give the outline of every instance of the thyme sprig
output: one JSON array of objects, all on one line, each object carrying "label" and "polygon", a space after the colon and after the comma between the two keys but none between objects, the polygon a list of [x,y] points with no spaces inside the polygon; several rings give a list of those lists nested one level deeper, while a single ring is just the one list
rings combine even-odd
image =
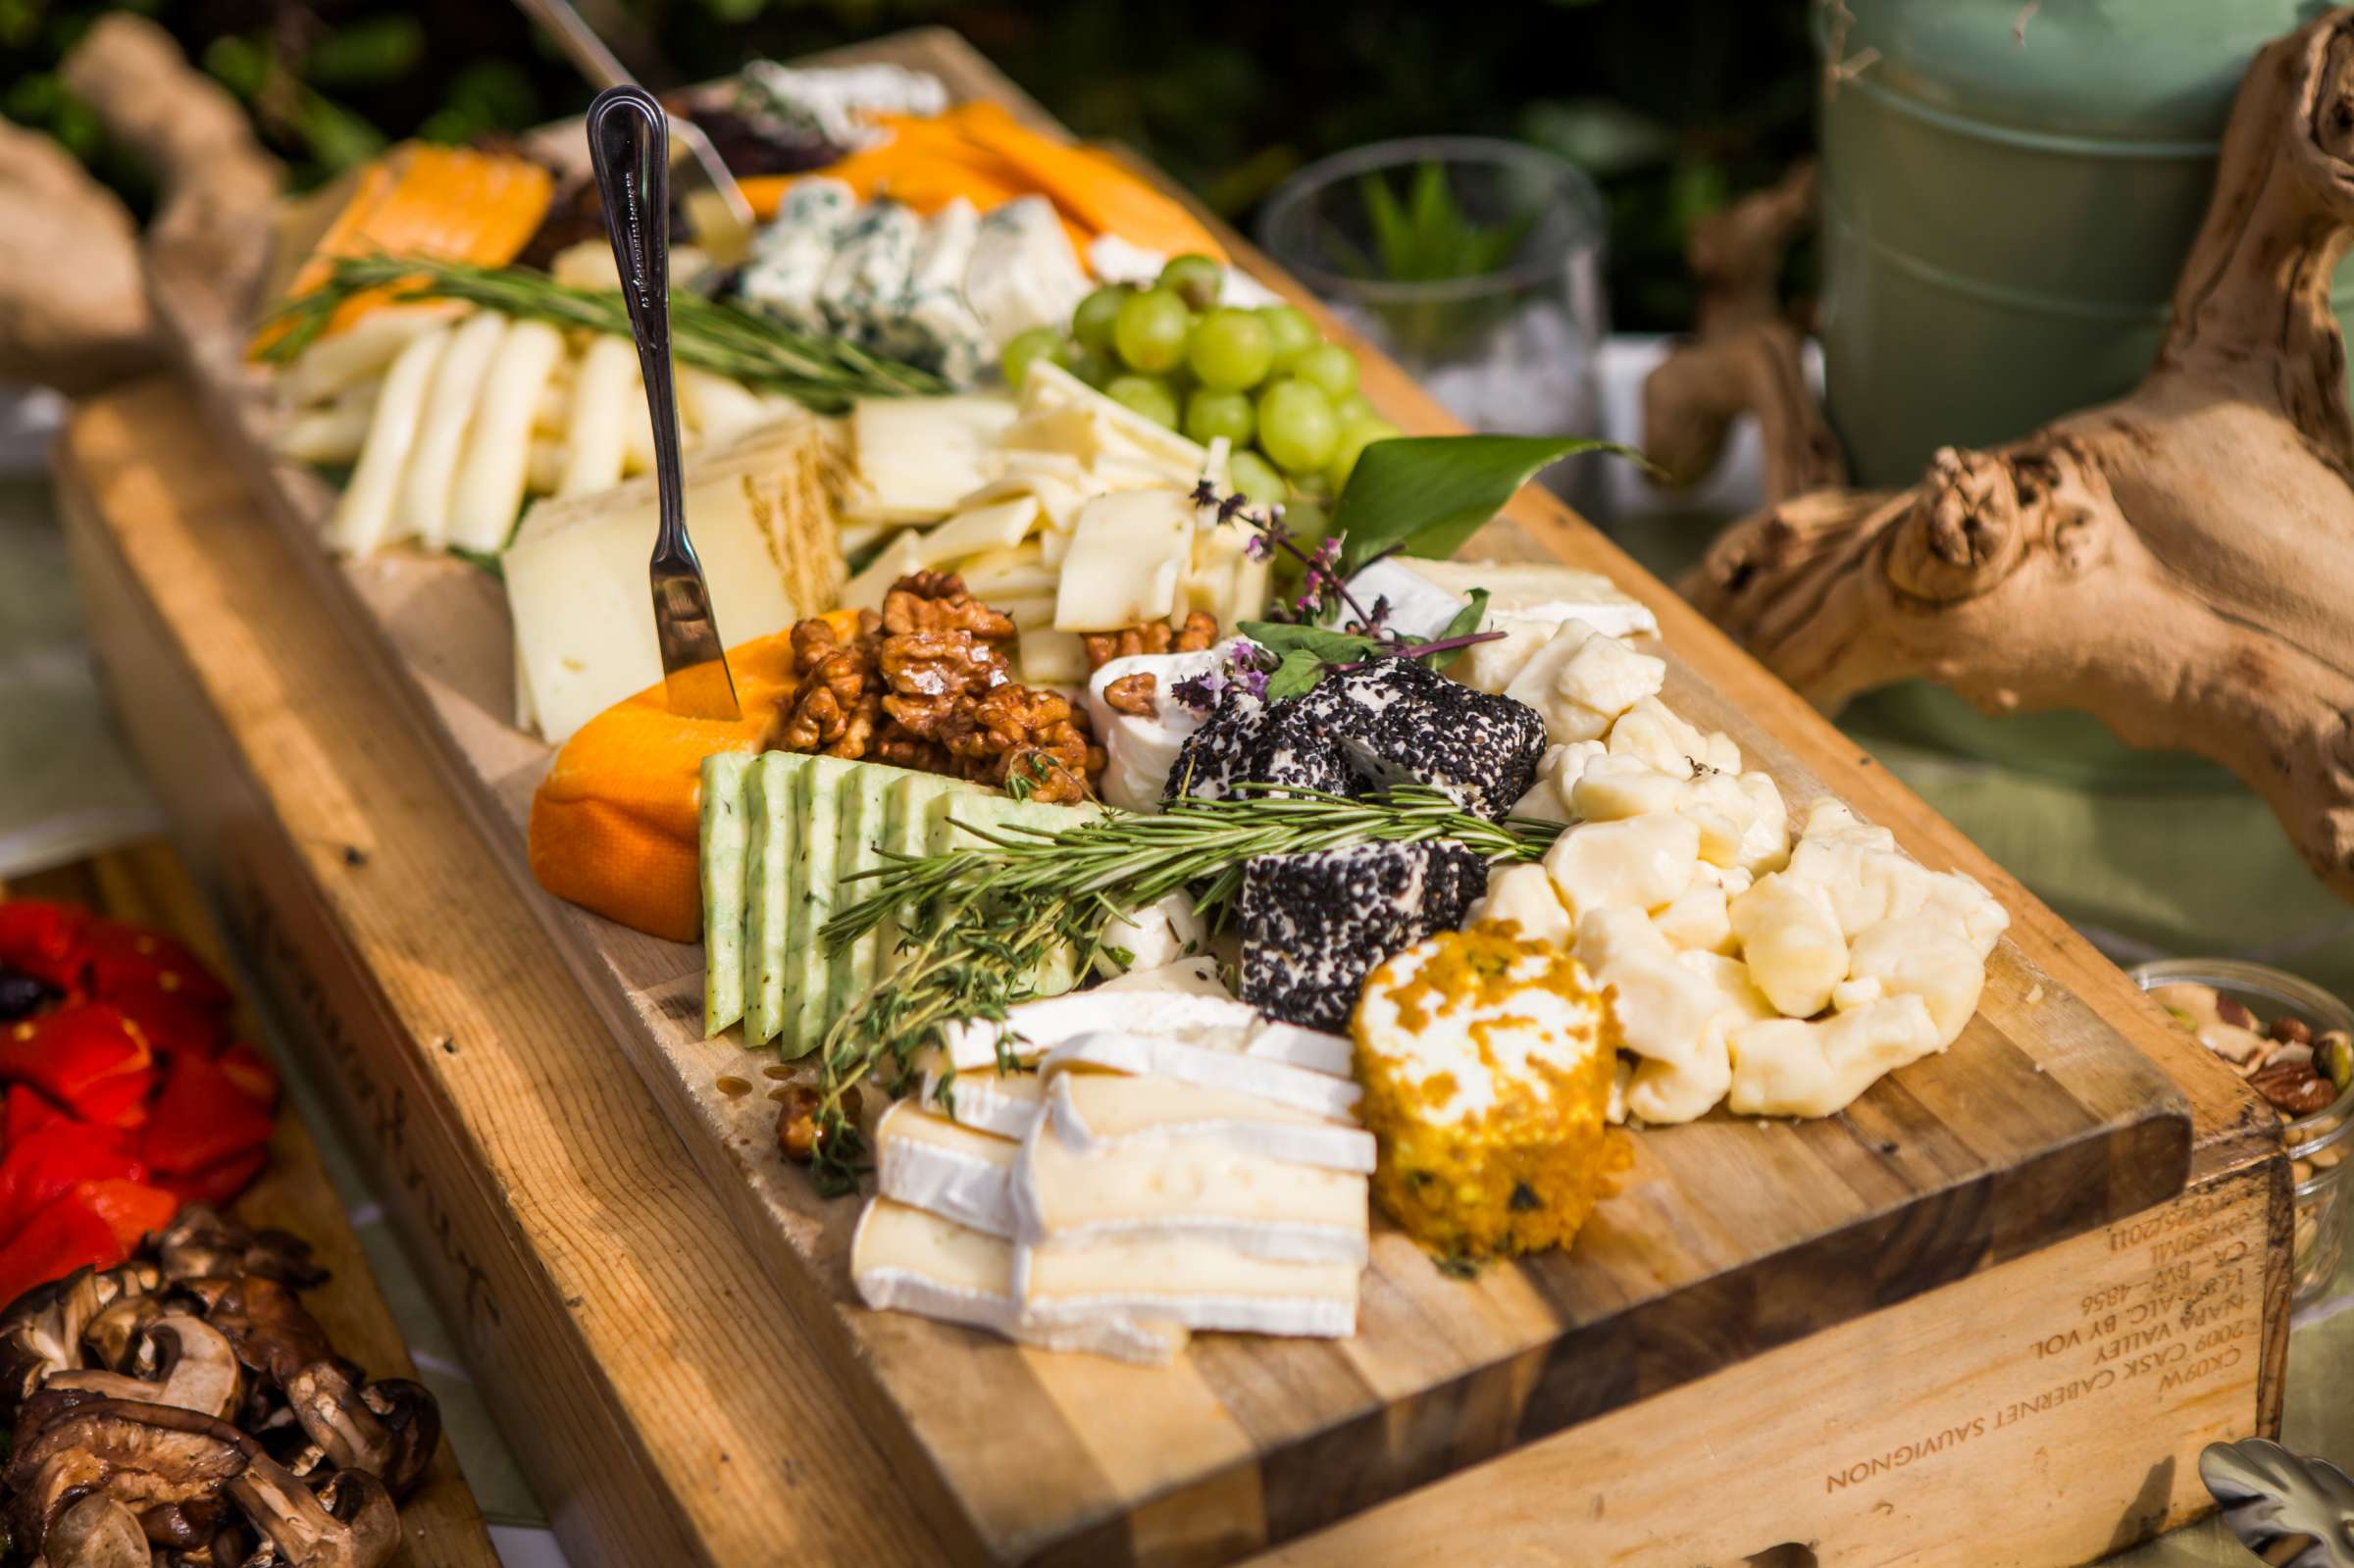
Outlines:
[{"label": "thyme sprig", "polygon": [[[628,337],[632,332],[626,305],[619,291],[576,287],[527,269],[377,254],[336,259],[323,283],[281,304],[266,319],[263,359],[289,360],[327,329],[337,310],[354,297],[380,290],[397,300],[452,300],[556,326]],[[797,332],[733,305],[675,288],[671,295],[673,350],[677,360],[793,398],[820,412],[842,412],[854,397],[945,393],[947,384],[925,370],[873,355],[845,339]]]},{"label": "thyme sprig", "polygon": [[1236,796],[1216,800],[1178,798],[1158,815],[1116,812],[1061,832],[1026,828],[965,829],[986,843],[920,858],[902,857],[859,875],[873,889],[826,922],[820,938],[831,953],[873,932],[896,932],[896,964],[888,978],[834,1023],[820,1048],[821,1094],[815,1176],[820,1191],[837,1194],[854,1188],[864,1149],[844,1103],[854,1086],[871,1077],[894,1093],[904,1089],[915,1058],[958,1019],[1003,1019],[1007,1007],[1038,994],[1043,976],[1086,976],[1107,949],[1103,930],[1111,919],[1183,889],[1213,928],[1233,904],[1245,863],[1257,855],[1300,853],[1375,841],[1458,840],[1494,860],[1540,858],[1561,825],[1517,818],[1499,824],[1465,812],[1438,789],[1407,784],[1364,798],[1246,784]]}]

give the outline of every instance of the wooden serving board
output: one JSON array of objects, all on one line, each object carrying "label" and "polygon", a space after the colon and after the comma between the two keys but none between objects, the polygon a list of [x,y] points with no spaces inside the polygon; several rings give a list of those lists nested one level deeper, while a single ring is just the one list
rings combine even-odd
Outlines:
[{"label": "wooden serving board", "polygon": [[[483,837],[461,811],[435,748],[355,651],[344,611],[316,592],[306,547],[264,518],[182,387],[147,382],[82,408],[57,454],[71,557],[116,713],[258,975],[301,1031],[348,1137],[379,1168],[379,1190],[578,1568],[978,1560],[973,1536],[910,1505],[910,1478],[847,1388],[835,1325],[805,1323],[757,1265],[646,1085],[614,1062],[615,1042],[523,886],[485,871]],[[1802,1542],[1819,1564],[1962,1568],[2089,1562],[2210,1508],[2195,1463],[2205,1443],[2278,1432],[2288,1322],[2289,1170],[2271,1110],[2052,917],[1992,873],[2021,922],[2014,935],[2164,1070],[2192,1108],[2191,1179],[2180,1196],[1524,1445],[1254,1557],[1291,1568],[1417,1568],[1441,1557],[1517,1563],[1803,1564]],[[1271,1499],[1245,1471],[1222,1489],[1172,1493],[1091,1543],[1103,1563],[1199,1564],[1251,1554],[1272,1539]],[[1967,846],[1867,757],[1824,747],[1817,763],[1841,795],[1951,855]]]},{"label": "wooden serving board", "polygon": [[[763,1056],[696,1037],[700,951],[640,936],[538,894],[524,864],[522,820],[548,749],[510,728],[510,637],[497,583],[461,563],[397,555],[346,566],[316,548],[329,494],[315,477],[267,455],[268,403],[237,356],[244,317],[198,278],[160,276],[153,284],[230,456],[384,689],[419,728],[448,785],[698,1164],[749,1251],[790,1302],[874,1437],[948,1542],[988,1560],[1116,1561],[1160,1538],[1172,1520],[1229,1515],[1243,1522],[1198,1546],[1211,1559],[1301,1536],[1430,1482],[2174,1196],[2189,1169],[2192,1122],[2181,1094],[2086,998],[2115,1003],[2124,984],[2009,878],[1860,758],[1838,733],[1573,516],[1535,490],[1523,495],[1467,554],[1563,560],[1606,572],[1660,614],[1671,672],[1667,700],[1696,723],[1728,731],[1781,784],[1796,817],[1829,786],[1933,866],[1970,870],[2002,896],[2016,923],[1991,964],[1981,1014],[1949,1053],[1896,1074],[1836,1119],[1782,1125],[1720,1117],[1641,1136],[1636,1168],[1571,1251],[1450,1281],[1397,1234],[1377,1237],[1356,1340],[1335,1343],[1210,1336],[1166,1372],[1028,1352],[978,1334],[857,1307],[843,1264],[855,1204],[820,1201],[775,1152]],[[932,31],[887,51],[941,75],[960,96],[1007,95],[1001,79],[948,34]],[[1364,352],[1367,395],[1409,430],[1456,428],[1398,372]],[[1238,242],[1237,255],[1273,285],[1299,295]]]},{"label": "wooden serving board", "polygon": [[[290,1104],[282,1104],[278,1116],[266,1170],[230,1210],[247,1226],[281,1228],[307,1240],[330,1278],[301,1298],[335,1347],[377,1377],[416,1377],[405,1343],[323,1167],[311,1134]],[[178,936],[226,977],[236,974],[201,894],[170,845],[149,840],[0,885],[0,897],[44,898],[87,907]],[[392,1568],[497,1568],[498,1561],[470,1490],[444,1436],[425,1484],[399,1509],[405,1543]],[[241,1038],[260,1040],[254,1013],[240,986],[238,1028]]]}]

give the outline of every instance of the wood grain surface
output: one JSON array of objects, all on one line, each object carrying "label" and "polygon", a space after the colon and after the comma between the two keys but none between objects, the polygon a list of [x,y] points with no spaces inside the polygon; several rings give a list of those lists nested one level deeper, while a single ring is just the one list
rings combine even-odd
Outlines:
[{"label": "wood grain surface", "polygon": [[[230,1210],[248,1226],[281,1228],[307,1240],[330,1278],[301,1298],[337,1349],[376,1377],[416,1377],[404,1338],[384,1301],[307,1129],[289,1102],[281,1104],[266,1170]],[[177,854],[163,841],[145,841],[0,885],[0,896],[38,897],[76,904],[176,936],[227,977],[236,973],[201,894]],[[393,1568],[497,1568],[497,1560],[474,1498],[445,1436],[425,1483],[399,1510],[405,1543]],[[251,1001],[239,990],[237,1022],[239,1038],[262,1040]]]},{"label": "wood grain surface", "polygon": [[[870,1429],[949,1537],[1007,1560],[1115,1561],[1151,1536],[1151,1521],[1254,1500],[1232,1549],[1297,1536],[1463,1467],[2122,1216],[2177,1191],[2193,1163],[2190,1106],[2140,1050],[2183,1051],[2114,970],[1825,724],[1581,522],[1532,490],[1468,554],[1567,560],[1607,572],[1661,614],[1678,711],[1730,733],[1780,781],[1796,815],[1826,788],[1889,827],[1925,862],[1978,874],[2014,911],[2014,936],[1997,951],[1981,1015],[1948,1055],[1905,1070],[1841,1117],[1798,1125],[1713,1120],[1643,1136],[1636,1171],[1571,1253],[1450,1282],[1397,1235],[1378,1238],[1357,1340],[1331,1344],[1208,1338],[1174,1371],[1149,1372],[1023,1351],[968,1332],[857,1309],[843,1269],[851,1206],[818,1202],[774,1154],[765,1100],[718,1092],[722,1076],[759,1082],[758,1057],[696,1039],[697,951],[639,936],[539,896],[523,869],[520,819],[547,750],[510,729],[509,640],[497,584],[462,564],[396,555],[343,567],[314,547],[325,487],[266,456],[267,406],[235,355],[241,314],[192,279],[156,278],[159,300],[179,333],[206,403],[312,591],[336,612],[355,656],[416,722],[486,844],[485,871],[507,876],[581,982],[581,993],[681,1133],[746,1244],[809,1328]],[[2198,1160],[2240,1158],[2272,1131],[2224,1074],[2185,1068],[2190,1092],[2211,1099]],[[947,34],[933,31],[889,51],[938,72],[965,96],[1002,93],[1001,79]],[[1455,428],[1393,367],[1367,357],[1367,395],[1410,430]]]}]

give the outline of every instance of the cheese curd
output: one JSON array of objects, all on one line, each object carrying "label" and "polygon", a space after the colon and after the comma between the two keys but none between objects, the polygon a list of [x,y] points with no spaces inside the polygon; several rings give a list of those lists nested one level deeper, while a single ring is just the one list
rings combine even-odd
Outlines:
[{"label": "cheese curd", "polygon": [[1785,871],[1765,877],[1729,904],[1730,921],[1757,986],[1787,1017],[1812,1017],[1828,1005],[1832,988],[1848,976],[1848,947],[1830,896],[1820,885]]},{"label": "cheese curd", "polygon": [[1562,743],[1603,738],[1619,715],[1662,688],[1666,671],[1663,660],[1638,653],[1581,621],[1565,620],[1509,683],[1504,693],[1530,706],[1543,716],[1550,739]]},{"label": "cheese curd", "polygon": [[1735,1027],[1729,1035],[1733,1071],[1727,1105],[1741,1114],[1818,1117],[1837,1113],[1885,1074],[1943,1048],[1935,1022],[1919,996],[1883,997],[1817,1023],[1786,1018],[1751,1022]]},{"label": "cheese curd", "polygon": [[1713,980],[1683,966],[1677,953],[1640,912],[1598,908],[1579,918],[1575,953],[1609,991],[1621,1046],[1640,1058],[1624,1094],[1625,1111],[1647,1122],[1687,1122],[1704,1114],[1723,1097],[1732,1080],[1724,1030],[1712,1027],[1727,1004]]},{"label": "cheese curd", "polygon": [[1557,946],[1568,946],[1573,934],[1569,914],[1555,891],[1550,878],[1543,866],[1524,863],[1503,867],[1491,872],[1484,895],[1473,903],[1461,925],[1466,931],[1488,923],[1510,923],[1520,937]]},{"label": "cheese curd", "polygon": [[1566,830],[1545,855],[1543,864],[1563,903],[1576,917],[1596,908],[1646,911],[1666,904],[1684,892],[1698,873],[1700,833],[1693,823],[1675,813],[1658,813],[1616,821],[1577,824]]}]

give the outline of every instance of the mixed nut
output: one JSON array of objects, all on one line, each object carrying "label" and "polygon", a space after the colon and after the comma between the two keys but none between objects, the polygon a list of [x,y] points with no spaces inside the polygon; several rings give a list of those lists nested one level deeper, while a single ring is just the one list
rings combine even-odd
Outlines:
[{"label": "mixed nut", "polygon": [[294,1293],[323,1280],[304,1243],[282,1233],[247,1231],[193,1203],[128,1261],[104,1270],[88,1267],[27,1292],[0,1311],[0,1413],[13,1419],[13,1436],[0,1486],[6,1496],[6,1561],[41,1568],[382,1568],[402,1539],[394,1505],[423,1480],[439,1439],[439,1413],[429,1391],[406,1380],[372,1381],[336,1351]]}]

